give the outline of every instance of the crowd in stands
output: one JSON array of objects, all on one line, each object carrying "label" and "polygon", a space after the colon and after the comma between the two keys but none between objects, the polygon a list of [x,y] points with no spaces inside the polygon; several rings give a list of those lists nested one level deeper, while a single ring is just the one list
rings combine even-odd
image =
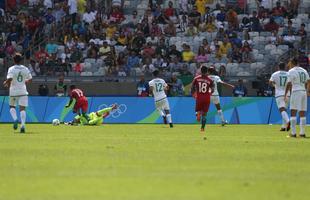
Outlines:
[{"label": "crowd in stands", "polygon": [[[290,6],[282,5],[279,0],[274,7],[263,6],[264,1],[257,1],[257,9],[247,14],[246,1],[228,1],[223,4],[213,4],[213,0],[190,0],[168,1],[168,5],[163,1],[149,1],[149,6],[143,13],[139,13],[135,10],[130,14],[124,15],[123,4],[121,0],[112,0],[111,9],[102,9],[102,1],[90,0],[42,0],[22,0],[19,5],[9,5],[0,11],[0,60],[9,59],[17,51],[21,51],[29,62],[29,67],[33,76],[63,74],[69,76],[72,72],[86,76],[93,76],[93,75],[110,77],[121,76],[150,76],[155,69],[159,70],[167,77],[175,77],[181,75],[195,75],[203,63],[224,63],[216,66],[221,77],[225,78],[227,72],[226,63],[237,63],[248,64],[265,60],[264,55],[269,54],[273,50],[277,52],[294,48],[296,41],[300,42],[307,37],[306,24],[296,18],[298,14],[298,1],[292,1]],[[37,40],[43,37],[47,40],[34,49],[28,49]],[[64,26],[66,20],[70,19],[70,23]],[[308,70],[310,60],[305,66]],[[180,5],[173,5],[176,1]],[[309,21],[309,14],[305,18]],[[284,48],[277,49],[278,45]]]}]

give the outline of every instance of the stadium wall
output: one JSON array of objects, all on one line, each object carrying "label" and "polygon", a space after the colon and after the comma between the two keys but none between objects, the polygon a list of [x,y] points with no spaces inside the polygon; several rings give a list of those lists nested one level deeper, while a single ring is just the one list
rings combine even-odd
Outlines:
[{"label": "stadium wall", "polygon": [[[225,117],[230,124],[281,124],[281,117],[278,111],[274,98],[264,97],[246,97],[242,98],[226,97],[222,97],[221,102]],[[106,123],[163,123],[161,118],[155,109],[153,98],[123,97],[89,97],[89,110],[90,112],[107,107],[114,103],[118,104],[119,108],[113,112],[105,120]],[[70,108],[64,108],[70,98],[63,97],[36,97],[29,97],[29,106],[27,112],[27,121],[35,123],[49,123],[56,118],[62,121],[70,121],[74,116]],[[174,97],[169,99],[172,116],[174,123],[187,123],[189,124],[196,123],[194,109],[195,101],[190,97]],[[6,96],[0,96],[0,122],[12,122],[12,120],[9,112],[8,97]],[[214,124],[220,122],[214,105],[211,105],[208,115],[208,123]],[[310,123],[310,117],[308,111],[307,123]],[[310,103],[310,98],[308,98],[308,103]]]}]

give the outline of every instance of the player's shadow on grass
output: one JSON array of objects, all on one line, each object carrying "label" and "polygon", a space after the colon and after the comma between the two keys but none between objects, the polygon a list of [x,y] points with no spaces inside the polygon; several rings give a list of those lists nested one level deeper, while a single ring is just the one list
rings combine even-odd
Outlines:
[{"label": "player's shadow on grass", "polygon": [[22,133],[18,132],[14,132],[14,134],[25,135],[30,135],[37,134],[41,134],[39,132],[35,132],[29,131],[31,132]]}]

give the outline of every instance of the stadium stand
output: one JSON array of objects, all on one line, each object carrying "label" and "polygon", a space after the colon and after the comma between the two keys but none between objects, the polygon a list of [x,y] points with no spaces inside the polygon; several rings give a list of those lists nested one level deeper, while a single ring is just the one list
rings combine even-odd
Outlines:
[{"label": "stadium stand", "polygon": [[[112,0],[108,1],[98,0],[57,0],[31,1],[23,0],[16,4],[8,4],[1,8],[0,21],[0,73],[4,74],[12,62],[12,55],[19,50],[24,54],[25,62],[38,80],[64,75],[69,79],[75,80],[112,81],[118,80],[127,81],[137,81],[136,76],[149,76],[154,69],[159,69],[168,79],[174,72],[180,77],[194,76],[201,65],[214,66],[219,70],[221,66],[226,71],[225,80],[235,81],[241,78],[256,80],[258,76],[271,73],[279,61],[288,61],[301,47],[309,55],[309,39],[310,25],[309,12],[310,0],[292,1],[282,1],[268,0],[264,1],[248,0],[175,0],[168,1],[142,0]],[[304,67],[309,71],[309,63]]]}]

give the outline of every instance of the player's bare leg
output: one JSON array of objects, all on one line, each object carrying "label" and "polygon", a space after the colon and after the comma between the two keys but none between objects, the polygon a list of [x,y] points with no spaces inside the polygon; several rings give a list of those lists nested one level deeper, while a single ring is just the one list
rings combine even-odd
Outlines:
[{"label": "player's bare leg", "polygon": [[206,120],[206,113],[205,112],[201,112],[201,131],[203,132],[205,130]]},{"label": "player's bare leg", "polygon": [[196,118],[197,122],[201,122],[201,112],[199,111],[197,112],[196,113]]},{"label": "player's bare leg", "polygon": [[289,117],[287,113],[285,108],[284,107],[280,107],[282,108],[279,108],[279,112],[281,113],[282,119],[282,125],[280,131],[289,131],[290,129],[290,122]]},{"label": "player's bare leg", "polygon": [[215,104],[215,106],[217,110],[219,117],[220,117],[222,126],[226,125],[227,124],[228,124],[227,120],[225,120],[223,113],[221,109],[221,107],[219,103],[217,104]]},{"label": "player's bare leg", "polygon": [[170,112],[170,110],[165,110],[166,117],[167,121],[169,124],[170,128],[173,128],[172,118]]},{"label": "player's bare leg", "polygon": [[14,122],[13,123],[13,128],[15,131],[18,127],[18,121],[16,111],[16,107],[14,106],[10,106],[10,113],[12,117]]},{"label": "player's bare leg", "polygon": [[289,134],[289,137],[296,137],[296,118],[297,110],[291,110],[291,116],[290,120],[291,130],[291,134]]},{"label": "player's bare leg", "polygon": [[299,136],[303,138],[307,137],[306,136],[305,132],[306,120],[306,113],[305,111],[301,111],[299,112],[300,120],[300,131]]},{"label": "player's bare leg", "polygon": [[20,133],[25,133],[25,127],[26,117],[26,113],[25,109],[27,109],[23,106],[20,106],[20,112],[21,124]]}]

